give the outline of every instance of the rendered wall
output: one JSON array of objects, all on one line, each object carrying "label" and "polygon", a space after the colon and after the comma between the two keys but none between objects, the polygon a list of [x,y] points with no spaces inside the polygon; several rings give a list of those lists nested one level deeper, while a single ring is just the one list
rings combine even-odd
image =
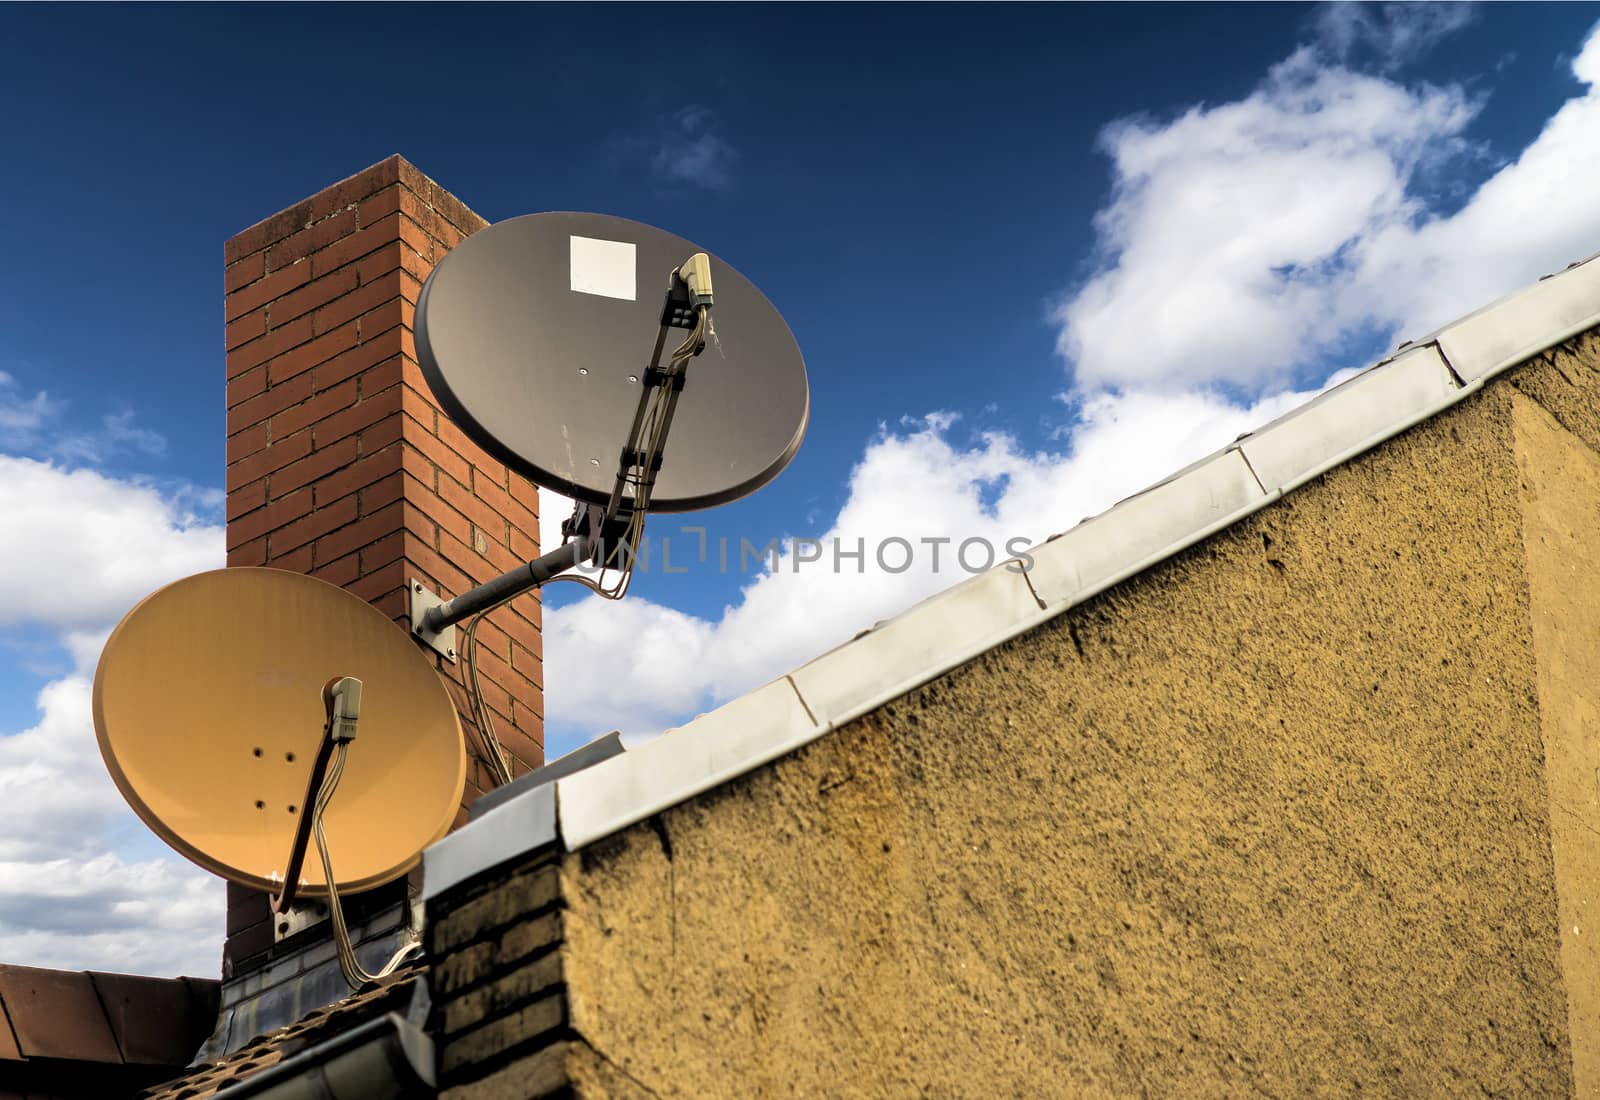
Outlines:
[{"label": "rendered wall", "polygon": [[[1600,358],[1588,339],[1531,365],[1187,552],[787,758],[565,859],[565,971],[570,1026],[621,1079],[659,1096],[1284,1095],[1348,1093],[1562,1095],[1600,1090],[1600,959],[1587,924],[1600,866],[1599,597],[1592,591],[1600,554]],[[594,1083],[582,1095],[624,1095]]]}]

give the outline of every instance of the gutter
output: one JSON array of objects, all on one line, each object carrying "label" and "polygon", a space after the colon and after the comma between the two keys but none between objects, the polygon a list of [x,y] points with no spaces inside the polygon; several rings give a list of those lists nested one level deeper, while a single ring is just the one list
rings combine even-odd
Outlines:
[{"label": "gutter", "polygon": [[434,1042],[419,1028],[392,1012],[303,1051],[215,1094],[217,1100],[431,1100],[437,1095]]}]

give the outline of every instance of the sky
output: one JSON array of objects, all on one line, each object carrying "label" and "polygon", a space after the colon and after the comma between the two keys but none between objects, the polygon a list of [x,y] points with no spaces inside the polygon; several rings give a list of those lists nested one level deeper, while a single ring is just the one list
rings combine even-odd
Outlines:
[{"label": "sky", "polygon": [[[507,6],[9,6],[0,103],[0,196],[9,212],[0,284],[0,572],[14,584],[0,616],[0,962],[211,977],[220,971],[224,888],[158,842],[127,808],[104,772],[90,720],[89,689],[104,637],[131,605],[164,582],[223,564],[222,243],[243,228],[390,154],[399,152],[490,221],[543,210],[593,210],[654,224],[697,242],[756,282],[787,319],[805,356],[813,405],[801,453],[770,487],[729,507],[651,521],[684,572],[642,571],[626,601],[602,604],[571,584],[546,591],[547,753],[551,758],[613,728],[635,744],[785,672],[985,564],[953,560],[964,539],[1024,546],[1109,506],[1431,330],[1600,247],[1600,8],[1593,5],[1253,5],[1235,6],[673,6]],[[777,539],[781,557],[740,569],[738,546]],[[547,532],[566,509],[545,495]]]}]

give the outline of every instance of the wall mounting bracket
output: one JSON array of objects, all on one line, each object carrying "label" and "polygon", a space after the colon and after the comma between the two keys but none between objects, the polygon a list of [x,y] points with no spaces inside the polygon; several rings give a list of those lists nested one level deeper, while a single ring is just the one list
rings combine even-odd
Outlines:
[{"label": "wall mounting bracket", "polygon": [[421,640],[452,663],[457,663],[456,630],[454,623],[433,629],[429,626],[428,613],[448,602],[429,589],[418,579],[412,578],[408,586],[410,620],[412,632]]}]

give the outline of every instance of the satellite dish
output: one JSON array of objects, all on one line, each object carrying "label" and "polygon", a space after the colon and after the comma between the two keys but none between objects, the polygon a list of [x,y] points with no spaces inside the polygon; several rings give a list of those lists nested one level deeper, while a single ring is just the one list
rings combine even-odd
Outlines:
[{"label": "satellite dish", "polygon": [[[416,346],[423,374],[446,413],[481,447],[537,483],[589,504],[607,504],[617,479],[618,456],[638,407],[652,346],[663,323],[663,292],[687,258],[704,250],[672,234],[627,219],[587,213],[541,213],[501,221],[467,238],[439,261],[420,293],[415,316]],[[808,421],[809,395],[804,364],[794,337],[774,306],[738,271],[711,255],[709,262],[715,285],[714,337],[693,364],[647,510],[676,513],[727,503],[759,489],[778,475],[798,450]]]},{"label": "satellite dish", "polygon": [[[355,677],[361,734],[350,742],[341,785],[324,816],[338,890],[365,890],[397,878],[417,863],[422,849],[444,835],[458,813],[467,764],[457,712],[428,658],[383,614],[355,595],[310,576],[266,568],[228,568],[187,577],[155,592],[132,609],[111,634],[98,665],[93,688],[93,720],[104,760],[120,791],[147,825],[191,861],[230,880],[269,892],[280,887],[305,807],[308,783],[331,712],[322,692],[334,677]],[[312,857],[298,873],[301,893],[327,893],[321,862]]]}]

